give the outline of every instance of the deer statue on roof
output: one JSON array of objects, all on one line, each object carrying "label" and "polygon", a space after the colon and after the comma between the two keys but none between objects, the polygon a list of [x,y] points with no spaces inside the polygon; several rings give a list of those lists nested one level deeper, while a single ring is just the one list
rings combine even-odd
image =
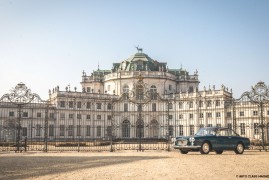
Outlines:
[{"label": "deer statue on roof", "polygon": [[138,53],[142,53],[143,49],[141,48],[138,47],[140,46],[136,46],[136,48],[138,51]]}]

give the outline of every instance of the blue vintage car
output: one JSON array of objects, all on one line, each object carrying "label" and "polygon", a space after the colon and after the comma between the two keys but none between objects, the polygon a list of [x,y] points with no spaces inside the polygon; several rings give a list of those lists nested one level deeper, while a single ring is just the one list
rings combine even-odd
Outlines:
[{"label": "blue vintage car", "polygon": [[182,154],[186,154],[190,151],[200,151],[201,154],[207,154],[211,151],[215,151],[218,154],[222,154],[224,150],[232,150],[237,154],[243,154],[244,150],[249,148],[250,144],[250,142],[249,138],[241,137],[231,129],[227,128],[215,127],[209,127],[205,128],[200,128],[198,132],[193,136],[183,136],[177,137],[175,141],[174,148],[179,150]]}]

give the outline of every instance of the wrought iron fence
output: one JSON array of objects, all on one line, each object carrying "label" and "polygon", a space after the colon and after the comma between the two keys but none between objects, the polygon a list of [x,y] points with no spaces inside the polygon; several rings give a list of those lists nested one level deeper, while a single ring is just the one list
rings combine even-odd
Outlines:
[{"label": "wrought iron fence", "polygon": [[[209,91],[203,91],[191,93],[187,93],[160,95],[152,88],[148,90],[143,83],[143,79],[139,77],[136,89],[125,91],[121,96],[105,95],[80,92],[63,91],[55,90],[55,96],[51,95],[49,101],[44,101],[36,94],[32,94],[30,90],[22,83],[18,84],[12,92],[3,96],[0,100],[0,151],[66,151],[102,151],[135,150],[139,151],[150,150],[172,150],[172,138],[185,135],[193,135],[202,127],[219,126],[233,128],[239,135],[247,137],[251,139],[253,149],[268,150],[269,128],[269,110],[266,97],[263,100],[263,105],[254,103],[249,99],[250,95],[246,93],[238,100],[233,99],[226,91],[219,92]],[[265,92],[269,92],[266,88]]]}]

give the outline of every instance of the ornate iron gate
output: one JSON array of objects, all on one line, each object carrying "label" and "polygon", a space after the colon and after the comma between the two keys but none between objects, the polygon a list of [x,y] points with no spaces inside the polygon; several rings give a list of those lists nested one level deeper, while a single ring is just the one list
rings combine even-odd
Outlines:
[{"label": "ornate iron gate", "polygon": [[239,100],[235,100],[224,88],[221,90],[196,91],[192,93],[167,94],[159,95],[154,85],[149,87],[143,81],[141,74],[134,84],[134,88],[125,87],[121,96],[71,91],[69,87],[64,91],[60,91],[58,87],[53,90],[48,101],[42,100],[38,95],[33,93],[22,83],[18,84],[9,94],[4,94],[0,100],[0,150],[3,151],[63,151],[102,151],[135,150],[139,151],[150,150],[165,150],[170,151],[172,146],[171,138],[186,135],[193,135],[199,128],[209,126],[227,126],[235,129],[237,133],[250,138],[254,149],[268,149],[268,139],[269,133],[268,124],[269,120],[268,97],[268,90],[264,83],[260,82],[249,92],[244,93]]}]

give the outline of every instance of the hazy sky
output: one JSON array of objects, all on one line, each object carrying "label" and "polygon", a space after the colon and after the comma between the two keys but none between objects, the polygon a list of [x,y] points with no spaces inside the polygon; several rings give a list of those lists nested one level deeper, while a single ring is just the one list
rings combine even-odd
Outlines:
[{"label": "hazy sky", "polygon": [[218,90],[222,84],[232,89],[236,99],[245,91],[249,91],[251,86],[262,80],[269,85],[269,1],[255,0],[214,0],[210,1],[202,0],[193,1],[187,0],[183,1],[177,0],[105,0],[85,1],[75,0],[71,1],[51,0],[0,0],[0,96],[6,93],[18,83],[23,82],[35,93],[39,94],[43,99],[48,99],[48,90],[58,85],[60,86],[60,90],[64,90],[67,85],[76,86],[81,91],[80,82],[83,69],[88,75],[100,65],[100,69],[111,69],[113,62],[119,62],[126,59],[138,51],[133,47],[139,45],[152,58],[162,62],[167,62],[169,68],[177,68],[181,66],[192,74],[197,69],[199,73],[200,89],[204,86],[215,85]]}]

